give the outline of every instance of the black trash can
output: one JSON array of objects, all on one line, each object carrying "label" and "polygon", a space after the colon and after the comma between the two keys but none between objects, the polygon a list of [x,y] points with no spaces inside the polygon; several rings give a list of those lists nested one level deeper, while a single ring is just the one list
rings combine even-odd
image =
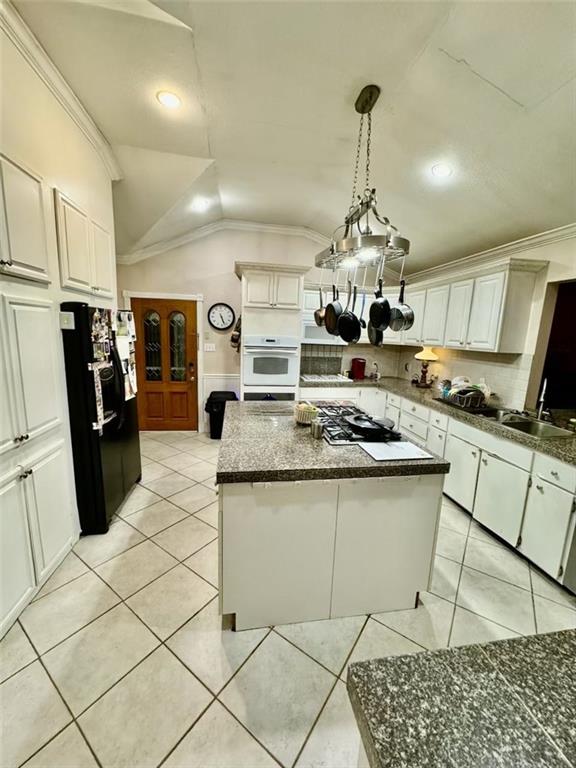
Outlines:
[{"label": "black trash can", "polygon": [[226,403],[228,401],[234,401],[238,399],[234,391],[213,391],[207,400],[205,407],[205,411],[209,414],[210,422],[210,435],[211,439],[221,439]]}]

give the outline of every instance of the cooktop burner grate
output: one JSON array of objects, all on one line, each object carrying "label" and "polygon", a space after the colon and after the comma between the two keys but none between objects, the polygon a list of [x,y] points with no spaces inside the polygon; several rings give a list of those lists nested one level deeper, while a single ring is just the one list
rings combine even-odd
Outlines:
[{"label": "cooktop burner grate", "polygon": [[[331,445],[352,445],[357,443],[370,441],[370,439],[355,432],[346,421],[346,417],[360,415],[366,415],[364,411],[350,403],[334,401],[326,402],[322,401],[314,403],[319,411],[317,418],[324,425],[324,439]],[[383,427],[374,434],[371,440],[381,442],[400,439],[400,434],[392,430]]]}]

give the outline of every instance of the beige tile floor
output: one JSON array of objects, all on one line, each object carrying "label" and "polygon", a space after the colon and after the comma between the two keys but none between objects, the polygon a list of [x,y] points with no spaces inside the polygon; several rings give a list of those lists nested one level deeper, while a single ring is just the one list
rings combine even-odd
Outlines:
[{"label": "beige tile floor", "polygon": [[218,443],[193,433],[142,433],[143,478],[118,513],[107,535],[82,538],[0,643],[0,768],[155,768],[254,768],[276,766],[303,768],[353,768],[359,759],[360,740],[344,684],[348,663],[354,661],[576,627],[576,600],[476,524],[466,513],[445,498],[431,592],[421,594],[418,609],[233,633],[218,614],[218,515],[214,484]]}]

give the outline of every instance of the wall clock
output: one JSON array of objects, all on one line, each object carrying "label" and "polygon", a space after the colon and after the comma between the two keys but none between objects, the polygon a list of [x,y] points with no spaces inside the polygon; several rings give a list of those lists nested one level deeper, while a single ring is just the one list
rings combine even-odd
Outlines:
[{"label": "wall clock", "polygon": [[235,324],[235,314],[233,308],[227,304],[222,302],[218,302],[213,304],[208,311],[208,323],[215,329],[221,331],[229,330]]}]

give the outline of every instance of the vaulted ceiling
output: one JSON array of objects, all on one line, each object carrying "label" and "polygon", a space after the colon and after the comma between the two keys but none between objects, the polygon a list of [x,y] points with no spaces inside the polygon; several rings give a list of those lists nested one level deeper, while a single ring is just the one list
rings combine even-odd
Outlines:
[{"label": "vaulted ceiling", "polygon": [[[352,105],[363,84],[375,82],[383,92],[374,111],[372,179],[378,190],[380,208],[412,242],[411,271],[576,221],[576,4],[559,2],[194,2],[187,0],[75,0],[15,0],[17,8],[111,144],[125,177],[114,185],[117,251],[125,255],[221,218],[304,226],[329,236],[348,208],[358,120]],[[183,100],[180,110],[164,110],[155,98],[159,90],[175,91]],[[453,172],[447,179],[434,178],[429,169],[438,161],[449,164]],[[194,212],[190,204],[199,196],[211,202],[206,212]]]}]

